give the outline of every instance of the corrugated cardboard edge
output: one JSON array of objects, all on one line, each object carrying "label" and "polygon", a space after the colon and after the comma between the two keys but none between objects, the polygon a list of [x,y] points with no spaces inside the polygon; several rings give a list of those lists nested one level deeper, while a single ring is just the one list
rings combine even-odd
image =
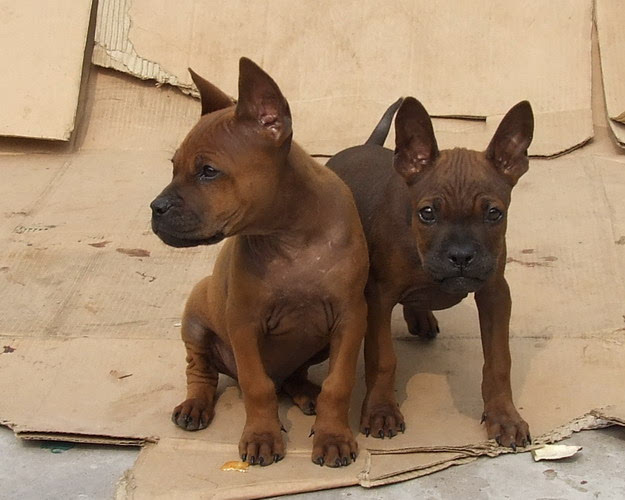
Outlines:
[{"label": "corrugated cardboard edge", "polygon": [[[488,457],[493,458],[503,454],[514,453],[511,449],[499,446],[492,440],[475,445],[443,447],[424,447],[408,449],[386,450],[368,449],[369,454],[365,469],[359,476],[359,484],[367,488],[400,482],[420,477],[443,470],[455,465],[463,465],[474,461],[482,457]],[[578,432],[603,428],[615,425],[625,425],[625,414],[618,416],[613,405],[594,410],[534,439],[533,445],[525,448],[520,452],[525,453],[551,443],[563,440]],[[371,456],[389,454],[432,453],[456,452],[459,454],[455,458],[440,461],[427,466],[403,470],[373,478],[369,476],[371,465]]]},{"label": "corrugated cardboard edge", "polygon": [[10,421],[0,419],[0,425],[4,426],[12,430],[17,438],[25,440],[58,441],[62,441],[75,443],[108,445],[131,446],[144,446],[149,443],[155,444],[159,441],[159,437],[155,436],[137,436],[97,434],[93,434],[74,432],[66,432],[62,430],[52,429],[32,429]]},{"label": "corrugated cardboard edge", "polygon": [[431,467],[423,468],[394,475],[390,477],[370,480],[363,479],[359,481],[359,485],[366,488],[371,488],[405,481],[421,477],[441,471],[456,465],[464,465],[476,461],[479,457],[465,457],[451,460],[432,465]]},{"label": "corrugated cardboard edge", "polygon": [[183,93],[199,98],[199,94],[195,88],[180,82],[176,76],[165,69],[157,62],[149,60],[138,54],[129,36],[132,21],[129,11],[133,0],[101,0],[98,2],[97,17],[98,21],[95,30],[95,38],[92,56],[92,63],[98,66],[112,69],[129,74],[142,80],[154,80],[157,85],[167,84],[179,88]]},{"label": "corrugated cardboard edge", "polygon": [[624,58],[622,49],[625,44],[625,33],[622,28],[625,21],[625,11],[621,2],[610,0],[596,0],[594,17],[598,38],[602,78],[603,82],[605,103],[609,120],[609,126],[619,146],[625,148],[625,112],[623,108],[625,101],[625,93],[623,85],[623,76],[625,72],[623,68]]}]

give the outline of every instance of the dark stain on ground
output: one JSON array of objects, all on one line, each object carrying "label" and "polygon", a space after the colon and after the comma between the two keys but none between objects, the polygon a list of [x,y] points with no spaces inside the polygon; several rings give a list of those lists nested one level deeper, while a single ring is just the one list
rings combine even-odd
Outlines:
[{"label": "dark stain on ground", "polygon": [[9,267],[7,266],[3,266],[1,267],[0,268],[0,272],[5,272],[9,270]]},{"label": "dark stain on ground", "polygon": [[549,262],[553,262],[558,260],[558,258],[554,256],[545,256],[547,257],[542,257],[542,260]]},{"label": "dark stain on ground", "polygon": [[523,249],[521,252],[521,253],[526,254],[530,254],[534,253],[535,250],[530,248],[528,249]]},{"label": "dark stain on ground", "polygon": [[614,242],[618,245],[625,245],[625,236],[622,236],[617,240]]},{"label": "dark stain on ground", "polygon": [[89,247],[90,246],[97,248],[102,248],[106,246],[111,241],[105,240],[103,241],[102,241],[94,243],[89,243]]},{"label": "dark stain on ground", "polygon": [[4,345],[6,346],[3,346],[3,354],[6,353],[13,353],[15,350],[16,349],[8,345]]},{"label": "dark stain on ground", "polygon": [[135,248],[131,249],[125,248],[117,248],[116,251],[123,254],[133,257],[148,257],[150,256],[150,252],[144,249]]}]

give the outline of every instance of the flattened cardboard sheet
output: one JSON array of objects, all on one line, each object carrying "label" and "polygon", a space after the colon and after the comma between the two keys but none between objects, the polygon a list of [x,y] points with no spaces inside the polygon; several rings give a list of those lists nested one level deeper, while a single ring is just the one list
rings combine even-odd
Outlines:
[{"label": "flattened cardboard sheet", "polygon": [[625,9],[622,3],[617,0],[596,0],[596,20],[600,50],[605,102],[608,114],[610,127],[620,146],[625,148],[625,50],[625,32],[623,28],[625,24]]},{"label": "flattened cardboard sheet", "polygon": [[[210,272],[217,248],[169,249],[149,233],[149,201],[169,179],[168,151],[103,151],[95,149],[68,156],[0,156],[3,170],[14,182],[1,188],[0,277],[5,292],[0,307],[0,392],[0,419],[20,435],[125,444],[158,443],[147,446],[119,492],[120,497],[141,498],[178,494],[187,497],[230,498],[260,496],[356,484],[371,486],[412,478],[484,455],[496,455],[504,451],[487,441],[479,421],[482,408],[480,385],[482,359],[476,311],[471,299],[438,314],[442,332],[437,340],[427,343],[408,336],[399,310],[392,323],[399,360],[397,396],[407,420],[407,433],[385,441],[359,436],[361,454],[357,464],[338,470],[315,467],[309,460],[311,441],[307,436],[313,420],[282,398],[280,416],[285,425],[288,455],[280,464],[243,473],[220,471],[223,462],[235,459],[244,413],[239,390],[228,378],[222,377],[216,417],[207,430],[189,434],[172,425],[168,415],[184,394],[184,350],[178,336],[182,305],[194,282]],[[508,229],[509,255],[507,274],[513,294],[512,349],[514,362],[512,376],[516,404],[529,423],[537,443],[561,439],[572,431],[620,421],[600,413],[606,405],[625,406],[621,382],[625,376],[624,312],[622,298],[625,293],[625,182],[621,158],[588,157],[577,154],[546,163],[535,159],[514,193]],[[363,392],[361,365],[352,404],[351,427],[356,429]],[[323,365],[312,370],[312,378],[321,382],[326,369]]]},{"label": "flattened cardboard sheet", "polygon": [[536,116],[536,133],[529,153],[538,156],[554,156],[580,146],[592,138],[590,59],[592,2],[588,0],[528,1],[503,8],[485,0],[454,4],[453,10],[442,0],[370,2],[324,0],[313,5],[286,0],[253,2],[222,0],[183,0],[173,4],[164,0],[100,0],[93,63],[147,79],[191,89],[188,65],[230,94],[236,94],[239,58],[244,55],[256,61],[274,78],[289,101],[294,116],[296,140],[313,153],[330,154],[365,140],[386,107],[403,94],[418,97],[432,115],[472,118],[468,120],[442,120],[436,128],[450,138],[448,145],[442,136],[442,146],[461,145],[484,150],[498,122],[512,105],[523,99],[531,100]]},{"label": "flattened cardboard sheet", "polygon": [[92,0],[45,2],[34,0],[24,0],[17,2],[9,0],[0,0],[0,65],[2,72],[0,85],[0,135],[69,141],[75,122],[92,4]]}]

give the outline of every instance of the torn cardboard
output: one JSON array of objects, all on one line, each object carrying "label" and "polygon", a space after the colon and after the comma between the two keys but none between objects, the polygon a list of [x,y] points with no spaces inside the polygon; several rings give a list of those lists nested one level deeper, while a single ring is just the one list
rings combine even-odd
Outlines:
[{"label": "torn cardboard", "polygon": [[621,147],[625,147],[625,84],[625,54],[623,50],[625,46],[625,34],[622,29],[625,22],[625,11],[621,2],[617,0],[596,0],[596,21],[600,50],[605,102],[609,119],[609,125],[616,139]]},{"label": "torn cardboard", "polygon": [[242,54],[255,60],[277,81],[289,101],[294,117],[296,139],[313,153],[328,154],[364,141],[386,107],[402,95],[415,95],[433,115],[457,118],[435,121],[439,145],[484,149],[505,112],[517,101],[530,99],[536,116],[536,130],[530,153],[536,156],[555,156],[579,147],[592,137],[590,70],[591,0],[559,0],[546,3],[536,0],[507,6],[504,10],[486,1],[455,5],[451,10],[446,2],[428,0],[374,3],[321,1],[311,6],[286,0],[253,2],[183,0],[174,4],[161,0],[100,0],[93,63],[189,90],[191,81],[186,69],[189,65],[225,91],[236,95],[237,61]]},{"label": "torn cardboard", "polygon": [[[170,412],[184,394],[184,348],[179,338],[180,314],[192,285],[211,271],[217,248],[175,249],[166,247],[149,231],[149,203],[171,178],[169,159],[199,113],[199,105],[171,88],[154,86],[114,72],[99,69],[90,76],[84,125],[76,139],[76,154],[0,155],[0,167],[12,183],[0,185],[0,281],[5,292],[0,307],[0,391],[0,421],[23,437],[145,445],[135,467],[126,476],[117,498],[191,497],[246,498],[359,484],[369,487],[412,478],[507,451],[486,440],[480,417],[481,352],[476,309],[471,300],[437,314],[443,331],[437,340],[426,344],[408,336],[400,314],[394,315],[393,328],[399,359],[397,391],[408,426],[406,434],[384,441],[358,436],[361,453],[355,465],[337,470],[312,466],[308,433],[312,420],[283,398],[280,405],[281,420],[287,425],[287,459],[268,468],[251,467],[246,473],[221,471],[224,462],[235,460],[244,413],[238,388],[228,377],[221,377],[216,419],[206,431],[186,433],[169,422]],[[550,162],[534,161],[516,188],[509,223],[507,274],[513,293],[512,337],[514,400],[529,424],[537,444],[558,441],[578,430],[623,423],[623,393],[618,381],[625,375],[625,324],[622,300],[625,284],[625,223],[623,157],[593,146],[594,156],[584,150]],[[438,131],[442,147],[478,140],[480,132],[467,120],[444,120],[455,132]],[[358,385],[352,401],[351,426],[356,430],[363,390],[361,365]],[[362,142],[386,105],[385,101],[363,128]],[[314,379],[322,380],[326,369],[323,365],[312,370]],[[331,123],[343,124],[347,113]],[[294,120],[296,135],[303,122]]]},{"label": "torn cardboard", "polygon": [[16,2],[0,0],[0,16],[2,27],[0,31],[0,65],[3,69],[0,85],[0,135],[62,140],[68,141],[74,128],[92,5],[92,0],[54,2],[43,2],[36,0],[27,0]]},{"label": "torn cardboard", "polygon": [[[164,246],[149,230],[149,202],[170,179],[170,142],[157,144],[161,137],[183,135],[187,99],[170,90],[137,85],[122,111],[111,108],[113,89],[131,91],[132,81],[104,72],[94,76],[89,126],[80,138],[81,150],[73,155],[0,155],[3,171],[13,183],[1,186],[0,275],[5,292],[0,317],[0,335],[7,352],[0,354],[2,368],[0,418],[20,436],[111,443],[146,445],[118,495],[140,499],[175,494],[193,497],[235,498],[285,493],[357,484],[372,486],[403,480],[506,451],[487,441],[479,420],[482,409],[480,385],[482,359],[476,310],[471,300],[437,314],[443,331],[435,342],[423,343],[408,335],[399,313],[392,322],[399,359],[397,392],[409,428],[405,434],[383,441],[359,437],[361,454],[356,464],[338,471],[311,465],[309,430],[312,420],[283,398],[279,415],[287,428],[287,458],[279,464],[242,473],[220,471],[222,464],[237,458],[237,443],[245,418],[239,390],[228,377],[222,377],[215,421],[206,430],[189,434],[170,423],[170,412],[184,394],[184,348],[178,337],[181,309],[192,285],[211,270],[217,248],[175,249]],[[507,272],[513,295],[512,343],[514,397],[538,444],[560,440],[573,431],[619,421],[593,414],[608,405],[625,406],[621,384],[605,382],[625,377],[623,297],[625,290],[625,208],[621,202],[625,193],[622,158],[575,154],[546,163],[535,160],[516,188],[509,223],[509,260]],[[351,426],[356,430],[363,391],[361,366],[352,405]],[[159,120],[180,108],[180,123]],[[322,380],[326,367],[312,369],[314,379]],[[159,106],[154,91],[168,103]]]}]

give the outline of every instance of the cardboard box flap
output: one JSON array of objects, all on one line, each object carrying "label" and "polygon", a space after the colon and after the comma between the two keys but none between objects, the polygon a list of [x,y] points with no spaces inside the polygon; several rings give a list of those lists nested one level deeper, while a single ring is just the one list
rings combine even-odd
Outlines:
[{"label": "cardboard box flap", "polygon": [[[561,0],[546,3],[534,0],[502,9],[485,0],[449,7],[444,1],[425,0],[367,4],[353,0],[339,3],[326,0],[311,6],[284,0],[249,3],[215,0],[207,3],[189,0],[178,2],[104,0],[100,2],[93,63],[184,88],[190,88],[189,66],[231,94],[236,94],[239,57],[245,55],[260,63],[278,83],[290,103],[294,118],[296,139],[312,153],[329,154],[364,141],[386,107],[401,95],[413,95],[420,99],[432,115],[483,119],[501,116],[519,100],[530,99],[538,116],[545,116],[546,127],[539,120],[530,154],[542,156],[557,155],[586,142],[592,136],[590,63],[591,1]],[[490,129],[484,129],[475,136],[471,146],[482,150],[490,138]]]},{"label": "cardboard box flap", "polygon": [[620,146],[625,148],[625,84],[625,53],[623,49],[625,45],[625,33],[623,29],[625,22],[625,10],[621,1],[615,0],[596,0],[596,21],[600,51],[605,101],[610,127]]},{"label": "cardboard box flap", "polygon": [[91,0],[55,2],[43,2],[36,0],[25,0],[18,2],[0,0],[0,16],[2,27],[0,31],[0,65],[3,69],[0,85],[0,135],[27,137],[42,139],[69,140],[75,123],[92,4]]}]

